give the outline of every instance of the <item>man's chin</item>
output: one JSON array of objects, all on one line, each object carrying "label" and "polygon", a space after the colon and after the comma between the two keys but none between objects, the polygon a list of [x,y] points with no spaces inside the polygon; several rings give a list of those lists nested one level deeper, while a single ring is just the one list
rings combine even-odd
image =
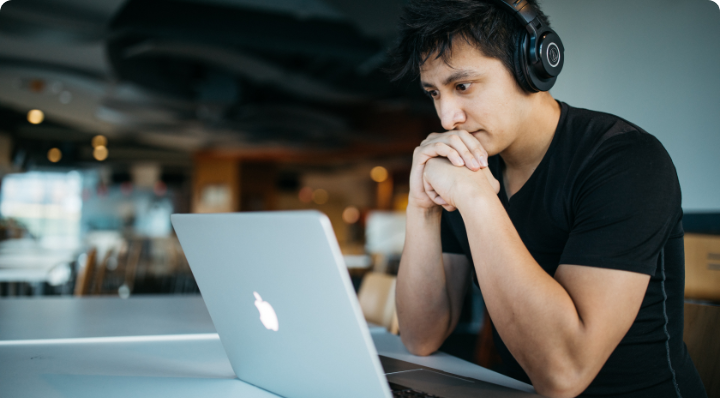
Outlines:
[{"label": "man's chin", "polygon": [[495,145],[494,145],[487,132],[481,130],[476,132],[471,133],[480,143],[488,154],[490,156],[496,155],[501,151],[498,151]]},{"label": "man's chin", "polygon": [[486,131],[482,130],[477,131],[469,133],[483,144],[488,141],[489,135]]}]

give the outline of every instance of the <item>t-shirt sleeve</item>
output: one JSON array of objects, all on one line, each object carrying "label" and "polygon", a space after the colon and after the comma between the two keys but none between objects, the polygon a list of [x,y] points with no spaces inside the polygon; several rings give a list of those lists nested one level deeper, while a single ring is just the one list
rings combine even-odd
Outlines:
[{"label": "t-shirt sleeve", "polygon": [[630,271],[654,275],[659,255],[673,228],[682,217],[680,188],[675,168],[667,152],[656,138],[646,133],[634,131],[616,135],[603,142],[578,175],[569,204],[571,208],[571,230],[559,264],[592,266]]},{"label": "t-shirt sleeve", "polygon": [[453,229],[449,220],[450,213],[443,209],[441,219],[441,236],[442,252],[449,253],[464,254],[463,249]]}]

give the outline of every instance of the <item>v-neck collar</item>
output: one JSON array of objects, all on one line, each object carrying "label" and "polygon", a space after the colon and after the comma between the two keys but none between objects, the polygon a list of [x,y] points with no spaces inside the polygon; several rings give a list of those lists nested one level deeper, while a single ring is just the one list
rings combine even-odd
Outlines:
[{"label": "v-neck collar", "polygon": [[500,190],[499,195],[501,200],[504,204],[509,205],[512,198],[516,198],[518,195],[527,190],[525,187],[529,185],[533,180],[537,178],[536,175],[539,174],[539,170],[544,167],[551,157],[557,143],[559,134],[565,122],[568,109],[566,103],[557,100],[561,107],[561,114],[549,147],[540,162],[526,182],[522,186],[512,197],[508,197],[507,191],[505,187],[504,178],[504,173],[505,165],[504,161],[500,155],[498,155],[499,164],[498,171],[498,181],[500,185]]}]

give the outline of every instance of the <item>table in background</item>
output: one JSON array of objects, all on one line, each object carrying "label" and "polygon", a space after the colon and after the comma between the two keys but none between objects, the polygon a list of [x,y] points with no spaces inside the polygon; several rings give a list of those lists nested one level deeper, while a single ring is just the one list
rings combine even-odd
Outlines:
[{"label": "table in background", "polygon": [[65,283],[71,275],[71,269],[70,265],[74,260],[77,254],[75,249],[53,248],[47,247],[32,239],[14,239],[10,240],[0,241],[0,282],[14,283],[21,282],[30,284],[36,296],[41,293],[42,284],[47,282],[53,285],[59,285]]}]

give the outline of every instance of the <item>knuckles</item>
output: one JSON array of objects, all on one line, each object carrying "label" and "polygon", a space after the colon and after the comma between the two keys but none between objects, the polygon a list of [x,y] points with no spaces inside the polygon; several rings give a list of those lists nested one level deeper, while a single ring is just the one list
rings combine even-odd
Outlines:
[{"label": "knuckles", "polygon": [[430,133],[421,143],[421,145],[426,144],[427,142],[432,140],[439,136],[441,136],[441,134],[433,132],[434,133]]},{"label": "knuckles", "polygon": [[451,143],[455,145],[464,145],[464,142],[460,136],[456,134],[453,134],[448,138]]}]

